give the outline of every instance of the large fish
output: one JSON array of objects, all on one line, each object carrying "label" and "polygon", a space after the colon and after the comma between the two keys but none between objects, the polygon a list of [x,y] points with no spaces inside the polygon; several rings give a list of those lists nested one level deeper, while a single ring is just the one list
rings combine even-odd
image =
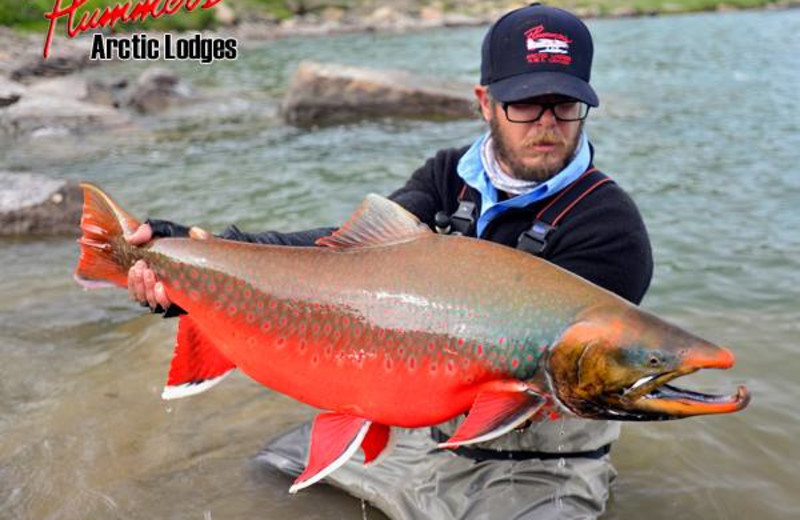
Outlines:
[{"label": "large fish", "polygon": [[339,467],[361,447],[370,463],[387,447],[391,426],[414,428],[437,424],[469,411],[468,417],[442,447],[452,447],[494,439],[527,421],[545,418],[552,412],[590,418],[625,420],[660,420],[739,411],[750,401],[744,386],[731,396],[714,396],[677,388],[666,383],[703,368],[729,368],[735,363],[732,353],[673,326],[571,273],[525,253],[485,241],[435,234],[398,205],[381,197],[369,195],[348,222],[333,235],[319,240],[320,247],[265,246],[214,239],[157,238],[143,247],[133,247],[123,238],[141,224],[95,186],[83,183],[85,199],[76,279],[91,287],[105,281],[125,288],[128,270],[137,259],[144,259],[164,284],[169,299],[188,312],[179,319],[176,349],[162,398],[171,399],[203,392],[236,368],[267,387],[325,411],[314,419],[308,464],[289,491],[294,492],[316,482]]}]

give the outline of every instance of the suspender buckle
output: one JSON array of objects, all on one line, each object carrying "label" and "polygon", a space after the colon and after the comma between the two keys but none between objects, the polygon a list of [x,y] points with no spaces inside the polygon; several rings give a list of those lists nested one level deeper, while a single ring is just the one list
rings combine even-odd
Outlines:
[{"label": "suspender buckle", "polygon": [[451,235],[470,235],[473,229],[475,223],[476,203],[461,200],[456,211],[450,218]]},{"label": "suspender buckle", "polygon": [[531,228],[521,234],[518,239],[517,248],[535,255],[539,255],[543,252],[547,245],[547,238],[549,234],[555,227],[548,224],[540,220],[536,220]]}]

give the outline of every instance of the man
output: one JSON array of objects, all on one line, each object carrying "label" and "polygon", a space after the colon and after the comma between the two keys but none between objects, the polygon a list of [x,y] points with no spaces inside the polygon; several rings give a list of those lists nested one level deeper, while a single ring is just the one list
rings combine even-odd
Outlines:
[{"label": "man", "polygon": [[[466,148],[439,151],[390,197],[439,232],[454,231],[522,249],[546,259],[636,303],[641,301],[652,277],[652,258],[646,230],[636,207],[624,191],[592,167],[593,151],[583,128],[590,107],[598,107],[599,100],[589,83],[593,48],[590,32],[580,20],[565,11],[536,4],[507,13],[490,28],[482,47],[481,85],[474,87],[482,115],[491,130]],[[593,518],[603,512],[614,470],[608,456],[610,443],[619,437],[619,423],[556,418],[531,424],[489,442],[452,451],[436,449],[436,443],[452,434],[459,418],[431,430],[399,431],[394,451],[380,464],[365,468],[356,456],[325,480],[375,505],[394,518]],[[293,475],[299,474],[305,462],[310,427],[306,424],[271,443],[258,459]],[[141,262],[130,269],[129,288],[133,299],[176,312],[150,270]],[[247,234],[232,226],[221,235],[227,239],[264,243],[308,246],[333,230],[328,228],[295,233]],[[139,245],[154,236],[186,236],[188,228],[164,221],[148,221],[128,240]],[[204,233],[194,229],[192,236],[202,238]]]}]

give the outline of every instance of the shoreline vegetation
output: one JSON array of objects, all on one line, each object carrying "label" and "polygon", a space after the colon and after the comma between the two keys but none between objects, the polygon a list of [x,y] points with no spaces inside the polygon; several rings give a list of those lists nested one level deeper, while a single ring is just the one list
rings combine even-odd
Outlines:
[{"label": "shoreline vegetation", "polygon": [[[258,31],[265,31],[261,38],[286,36],[293,28],[302,34],[347,32],[360,30],[405,29],[488,23],[507,10],[530,3],[517,1],[465,0],[218,0],[218,4],[210,9],[198,8],[191,12],[181,9],[176,14],[129,24],[117,24],[113,32],[158,31],[218,31],[257,37]],[[800,6],[800,0],[552,0],[544,3],[570,10],[583,18],[647,16],[670,14],[767,8],[778,9]],[[43,15],[53,10],[56,0],[31,0],[21,3],[17,0],[0,0],[0,25],[25,33],[46,31],[50,22]],[[128,2],[135,5],[138,0],[89,0],[77,10],[79,14]],[[68,7],[73,0],[61,0],[62,7]],[[65,20],[59,20],[60,33],[64,32]]]}]

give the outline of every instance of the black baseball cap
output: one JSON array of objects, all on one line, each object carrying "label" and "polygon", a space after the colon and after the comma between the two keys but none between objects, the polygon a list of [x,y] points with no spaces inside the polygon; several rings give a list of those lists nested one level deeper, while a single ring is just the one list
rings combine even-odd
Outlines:
[{"label": "black baseball cap", "polygon": [[599,105],[598,97],[589,84],[593,51],[591,34],[583,22],[573,14],[561,9],[542,5],[537,3],[511,11],[496,21],[485,36],[482,48],[481,85],[488,85],[491,96],[501,102],[515,102],[538,96],[550,94],[560,94],[582,101],[594,107]]}]

